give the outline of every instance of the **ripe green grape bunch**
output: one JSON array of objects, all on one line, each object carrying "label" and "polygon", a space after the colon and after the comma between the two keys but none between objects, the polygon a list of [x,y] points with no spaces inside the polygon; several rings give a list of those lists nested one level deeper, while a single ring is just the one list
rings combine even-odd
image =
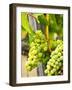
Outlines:
[{"label": "ripe green grape bunch", "polygon": [[61,40],[57,40],[57,44],[58,44],[54,51],[51,52],[53,53],[51,53],[49,61],[48,60],[47,64],[45,71],[45,74],[48,76],[58,75],[62,75],[63,73],[63,41]]},{"label": "ripe green grape bunch", "polygon": [[30,71],[34,69],[36,67],[41,63],[45,64],[48,59],[48,52],[47,54],[48,49],[48,45],[45,37],[41,30],[37,30],[39,31],[36,31],[34,36],[33,37],[33,41],[31,42],[28,56],[28,60],[26,64],[26,68],[29,72]]}]

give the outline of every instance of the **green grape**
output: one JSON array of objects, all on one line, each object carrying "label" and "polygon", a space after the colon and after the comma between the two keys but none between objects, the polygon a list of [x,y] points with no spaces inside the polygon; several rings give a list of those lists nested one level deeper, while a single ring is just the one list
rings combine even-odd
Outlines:
[{"label": "green grape", "polygon": [[62,43],[62,41],[61,40],[57,40],[57,43],[58,45]]},{"label": "green grape", "polygon": [[50,66],[48,64],[47,68],[50,69]]},{"label": "green grape", "polygon": [[27,71],[31,71],[33,69],[31,67],[27,62],[26,65],[25,64]]},{"label": "green grape", "polygon": [[47,51],[48,48],[46,47],[44,47],[44,51]]},{"label": "green grape", "polygon": [[61,53],[60,52],[56,55],[61,56]]},{"label": "green grape", "polygon": [[58,65],[58,61],[57,62],[56,60],[55,65]]},{"label": "green grape", "polygon": [[53,69],[52,71],[51,69],[51,76],[54,72]]},{"label": "green grape", "polygon": [[56,69],[57,70],[60,68],[57,64]]},{"label": "green grape", "polygon": [[41,30],[37,30],[39,31],[36,31],[34,36],[33,39],[32,43],[30,44],[30,48],[28,56],[28,62],[27,60],[28,63],[26,65],[27,70],[30,71],[34,69],[36,67],[41,63],[46,64],[46,63],[49,59],[49,54],[47,53],[48,49],[48,44],[46,39],[44,35]]},{"label": "green grape", "polygon": [[63,69],[62,66],[63,68],[63,41],[61,40],[62,41],[58,40],[57,43],[58,44],[54,51],[51,52],[53,53],[51,53],[49,61],[47,62],[47,66],[45,70],[45,74],[49,76],[57,75],[61,75],[63,72],[62,73]]},{"label": "green grape", "polygon": [[44,72],[47,74],[48,72],[47,68]]},{"label": "green grape", "polygon": [[39,52],[38,57],[42,57],[42,53],[40,53]]},{"label": "green grape", "polygon": [[61,62],[63,60],[63,56],[62,55],[59,59]]}]

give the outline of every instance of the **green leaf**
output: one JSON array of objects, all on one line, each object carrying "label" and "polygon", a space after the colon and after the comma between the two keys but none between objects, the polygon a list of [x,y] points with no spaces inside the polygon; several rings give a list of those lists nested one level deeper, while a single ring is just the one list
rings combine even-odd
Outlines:
[{"label": "green leaf", "polygon": [[22,32],[23,30],[29,32],[27,33],[32,34],[34,32],[32,28],[29,23],[27,15],[27,13],[23,12],[21,14],[21,26]]},{"label": "green leaf", "polygon": [[55,14],[50,14],[50,18],[49,22],[50,20],[49,27],[50,32],[57,32],[57,28],[58,28],[55,16]]},{"label": "green leaf", "polygon": [[43,14],[38,16],[38,21],[39,19],[40,24],[47,25],[48,25],[48,22]]},{"label": "green leaf", "polygon": [[50,18],[49,22],[50,20],[49,25],[49,32],[52,33],[57,33],[58,37],[61,37],[62,39],[63,35],[63,15],[61,14],[62,15],[58,14],[50,14]]}]

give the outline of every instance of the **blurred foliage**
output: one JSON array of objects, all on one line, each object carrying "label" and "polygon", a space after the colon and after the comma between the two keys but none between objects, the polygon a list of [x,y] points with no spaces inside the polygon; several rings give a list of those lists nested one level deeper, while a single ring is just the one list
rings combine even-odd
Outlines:
[{"label": "blurred foliage", "polygon": [[22,31],[26,31],[27,33],[32,34],[34,33],[32,28],[29,23],[28,18],[28,17],[27,13],[23,12],[21,14],[21,25],[22,29],[21,27]]},{"label": "blurred foliage", "polygon": [[[37,14],[32,14],[33,16],[34,19],[35,17],[36,22],[42,26],[48,25],[49,31],[49,35],[50,39],[54,39],[55,33],[58,37],[63,38],[63,15],[61,14],[48,14],[49,16],[49,20],[46,20],[45,16],[43,15],[45,14],[39,14],[35,13]],[[30,37],[33,38],[31,37],[34,33],[34,29],[33,31],[32,25],[31,27],[28,20],[28,16],[27,13],[23,12],[21,14],[22,20],[21,18],[22,22],[21,27],[22,27],[22,31],[27,31],[25,32],[29,33]]]},{"label": "blurred foliage", "polygon": [[33,37],[34,33],[33,29],[30,25],[28,20],[28,16],[27,13],[23,12],[21,14],[21,30],[22,34],[24,34],[26,38],[27,33],[29,37],[27,43],[29,41],[30,44],[33,38],[32,35]]},{"label": "blurred foliage", "polygon": [[38,19],[41,25],[48,25],[48,22],[44,15],[42,15],[44,14],[40,15],[39,14]]}]

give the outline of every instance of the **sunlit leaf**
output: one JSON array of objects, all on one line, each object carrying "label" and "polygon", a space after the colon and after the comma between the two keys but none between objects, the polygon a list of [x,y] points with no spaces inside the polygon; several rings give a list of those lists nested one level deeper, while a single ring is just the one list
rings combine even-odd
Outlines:
[{"label": "sunlit leaf", "polygon": [[28,20],[27,13],[23,12],[21,14],[21,22],[22,32],[23,30],[28,32],[29,34],[33,33],[32,27],[30,25]]}]

